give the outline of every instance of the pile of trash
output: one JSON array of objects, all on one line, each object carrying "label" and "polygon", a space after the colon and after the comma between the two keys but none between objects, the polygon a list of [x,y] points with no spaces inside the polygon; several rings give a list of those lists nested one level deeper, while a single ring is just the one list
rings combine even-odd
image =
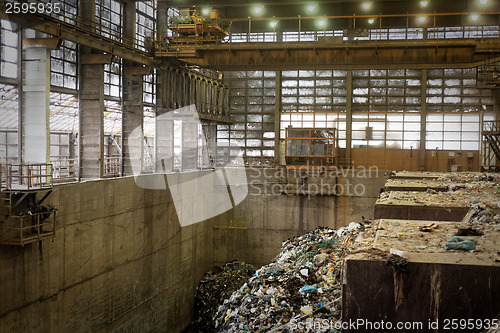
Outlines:
[{"label": "pile of trash", "polygon": [[255,270],[251,264],[241,261],[234,260],[222,266],[216,266],[210,271],[206,273],[204,277],[200,282],[195,297],[195,318],[191,328],[191,332],[216,332],[213,321],[213,318],[218,307],[225,299],[229,298],[234,291],[238,289],[252,277]]},{"label": "pile of trash", "polygon": [[295,236],[283,242],[281,253],[275,258],[271,264],[264,266],[255,272],[254,276],[220,306],[214,318],[216,327],[219,332],[284,332],[292,330],[300,323],[307,326],[300,327],[314,327],[314,332],[322,332],[331,331],[331,326],[324,323],[334,323],[339,320],[341,312],[341,291],[340,274],[342,261],[349,251],[358,231],[362,229],[362,224],[353,222],[347,227],[337,230],[320,227],[302,236]]}]

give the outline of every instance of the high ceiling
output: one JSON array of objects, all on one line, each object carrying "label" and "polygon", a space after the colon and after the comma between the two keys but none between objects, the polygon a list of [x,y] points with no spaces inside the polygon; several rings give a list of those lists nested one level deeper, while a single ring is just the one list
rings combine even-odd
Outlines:
[{"label": "high ceiling", "polygon": [[[382,0],[360,1],[325,0],[310,1],[292,0],[266,0],[244,1],[216,0],[163,0],[170,6],[178,8],[185,8],[192,7],[217,9],[229,19],[253,17],[252,30],[265,30],[264,25],[259,23],[257,19],[277,17],[277,18],[302,16],[300,17],[371,15],[383,14],[388,15],[398,14],[445,13],[462,13],[495,12],[500,11],[500,0],[430,0],[426,1],[418,0]],[[437,20],[437,25],[456,26],[462,26],[470,24],[465,16],[440,16]],[[406,18],[384,18],[382,25],[386,27],[405,27],[407,23]],[[499,25],[499,15],[482,15],[480,25]],[[329,28],[344,28],[352,26],[352,21],[337,19],[329,21]],[[297,23],[281,20],[279,28],[283,30],[296,30]],[[233,23],[232,31],[243,31],[248,30],[248,23]],[[257,14],[254,9],[257,5],[262,7],[261,12]],[[355,27],[363,27],[363,22],[357,21]],[[307,19],[305,23],[304,30],[308,30]],[[407,22],[411,26],[413,22]]]},{"label": "high ceiling", "polygon": [[266,8],[262,14],[268,17],[298,16],[296,15],[307,16],[311,15],[307,11],[308,4],[316,4],[317,8],[313,14],[318,15],[350,15],[355,14],[359,15],[364,14],[391,14],[420,13],[425,12],[429,13],[485,11],[496,11],[500,10],[500,1],[496,0],[427,0],[427,6],[423,7],[420,0],[373,0],[369,1],[373,5],[368,9],[364,9],[363,5],[366,1],[324,0],[311,1],[295,0],[266,0],[244,1],[216,0],[167,0],[166,2],[171,6],[182,8],[193,6],[215,8],[225,12],[228,18],[256,16],[251,10],[254,5],[262,5]]}]

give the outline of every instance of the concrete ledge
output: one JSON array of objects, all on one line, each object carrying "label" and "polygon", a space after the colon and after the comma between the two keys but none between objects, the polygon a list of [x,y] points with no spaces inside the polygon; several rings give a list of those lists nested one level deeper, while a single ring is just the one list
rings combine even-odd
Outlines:
[{"label": "concrete ledge", "polygon": [[[475,226],[485,235],[463,237],[477,240],[475,251],[445,250],[444,246],[459,229],[468,226],[464,222],[381,220],[376,228],[375,237],[367,237],[362,233],[359,237],[363,246],[345,258],[342,280],[342,322],[347,323],[363,320],[372,323],[391,322],[393,329],[378,329],[364,325],[342,329],[343,332],[482,332],[482,327],[476,326],[472,329],[452,329],[450,320],[470,319],[483,321],[498,318],[500,306],[500,262],[497,262],[500,241],[499,226],[484,224]],[[392,250],[397,250],[407,261],[407,266],[400,270],[386,263]],[[397,322],[406,323],[421,323],[422,326],[409,329],[396,329]],[[432,223],[438,227],[432,232],[424,232],[419,229]]]},{"label": "concrete ledge", "polygon": [[[416,328],[405,330],[389,330],[393,332],[448,332],[460,330],[445,329],[446,319],[492,319],[497,318],[500,307],[500,266],[449,264],[422,262],[409,262],[406,273],[397,272],[386,264],[385,260],[378,260],[370,259],[364,254],[359,254],[346,259],[344,264],[343,283],[343,300],[342,309],[344,322],[362,319],[372,322],[391,321],[395,326],[397,322],[415,323],[422,322],[422,329]],[[366,327],[358,327],[354,329],[347,329],[342,332],[372,332],[377,331]],[[429,329],[429,323],[438,320],[438,330]],[[479,332],[483,330],[477,329],[466,332]]]},{"label": "concrete ledge", "polygon": [[401,205],[392,205],[390,204],[377,202],[375,205],[374,214],[374,219],[390,219],[413,220],[442,221],[461,221],[470,209],[469,207],[457,207],[449,206],[445,207],[435,206]]}]

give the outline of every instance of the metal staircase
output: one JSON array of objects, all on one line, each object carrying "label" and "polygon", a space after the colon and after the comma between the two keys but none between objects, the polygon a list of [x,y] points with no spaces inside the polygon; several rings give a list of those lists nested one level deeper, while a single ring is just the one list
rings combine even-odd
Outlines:
[{"label": "metal staircase", "polygon": [[[45,199],[52,193],[53,179],[53,171],[52,164],[9,164],[2,166],[0,174],[3,176],[1,180],[0,205],[0,244],[5,245],[14,245],[21,246],[40,241],[46,238],[52,238],[55,236],[56,214],[57,209],[50,204],[42,205]],[[37,194],[43,194],[42,198],[37,201]]]},{"label": "metal staircase", "polygon": [[500,161],[500,121],[485,121],[483,124],[483,169],[493,169],[498,172],[500,166],[498,165],[498,161]]},{"label": "metal staircase", "polygon": [[496,62],[488,63],[483,64],[477,68],[476,76],[477,88],[495,89],[500,88],[500,62]]}]

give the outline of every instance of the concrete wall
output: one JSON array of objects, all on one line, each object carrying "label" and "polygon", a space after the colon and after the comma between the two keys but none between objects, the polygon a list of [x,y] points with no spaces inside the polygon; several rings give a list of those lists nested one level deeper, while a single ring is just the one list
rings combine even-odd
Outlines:
[{"label": "concrete wall", "polygon": [[57,185],[47,201],[58,207],[56,238],[52,241],[48,240],[22,247],[0,246],[0,296],[0,332],[119,332],[179,332],[188,325],[191,319],[194,292],[203,272],[211,268],[213,255],[212,220],[183,228],[179,225],[169,191],[144,190],[136,186],[133,177]]},{"label": "concrete wall", "polygon": [[[366,166],[373,165],[377,165],[380,169],[389,171],[396,170],[419,171],[419,149],[399,149],[367,148],[353,148],[351,154],[354,165],[362,165]],[[425,171],[434,171],[445,172],[450,171],[451,165],[461,165],[464,171],[479,171],[480,161],[479,151],[433,150],[425,150]],[[469,160],[468,153],[472,153],[473,157]],[[455,155],[450,157],[450,152]]]},{"label": "concrete wall", "polygon": [[339,197],[318,195],[314,196],[278,194],[279,189],[284,187],[284,179],[280,177],[281,173],[276,169],[271,168],[263,169],[247,169],[249,184],[249,194],[246,199],[232,210],[224,214],[216,221],[226,221],[224,225],[215,225],[214,232],[214,241],[215,245],[214,258],[216,264],[221,264],[234,259],[245,260],[256,265],[268,264],[280,251],[282,241],[293,236],[303,234],[320,226],[339,228],[347,225],[353,221],[360,222],[362,216],[369,218],[373,217],[374,205],[378,197],[380,188],[383,187],[388,177],[382,172],[363,173],[361,168],[352,169],[340,176],[338,182],[344,191]]},{"label": "concrete wall", "polygon": [[[339,196],[313,196],[274,194],[263,190],[274,184],[283,185],[275,169],[266,169],[272,172],[255,177],[255,170],[248,170],[250,195],[232,210],[203,222],[181,228],[175,210],[170,192],[165,190],[145,190],[135,185],[133,177],[118,178],[57,185],[47,201],[59,208],[55,239],[23,247],[0,246],[0,296],[0,332],[156,332],[180,332],[188,325],[191,319],[195,289],[204,272],[212,268],[213,263],[221,264],[233,259],[245,260],[254,264],[267,264],[280,250],[282,241],[292,236],[302,234],[319,226],[337,228],[363,216],[370,217],[380,188],[387,178],[381,174],[366,178],[351,174],[340,177],[339,184],[363,184],[366,192]],[[179,177],[194,176],[180,173]]]}]

